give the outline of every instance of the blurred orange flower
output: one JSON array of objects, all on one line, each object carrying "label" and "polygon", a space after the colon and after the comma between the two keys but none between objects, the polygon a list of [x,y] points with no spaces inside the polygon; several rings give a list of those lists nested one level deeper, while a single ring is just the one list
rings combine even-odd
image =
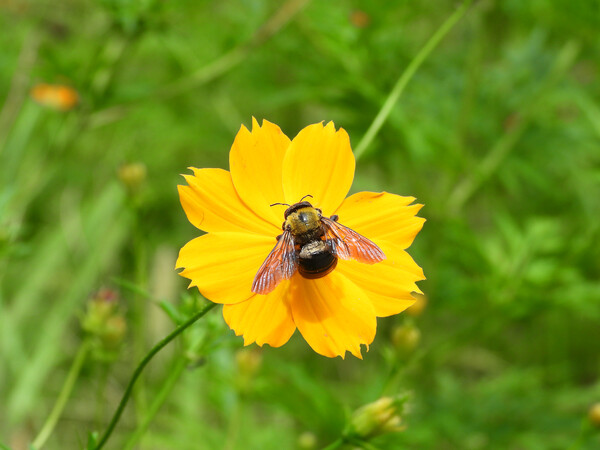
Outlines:
[{"label": "blurred orange flower", "polygon": [[365,12],[361,10],[356,10],[351,13],[350,17],[350,21],[355,27],[359,28],[363,28],[369,25],[371,21],[371,17]]},{"label": "blurred orange flower", "polygon": [[44,106],[61,111],[66,111],[70,110],[76,106],[79,100],[79,96],[76,90],[66,85],[55,85],[40,83],[33,87],[31,91],[31,96],[35,101]]},{"label": "blurred orange flower", "polygon": [[[191,224],[209,233],[194,239],[181,248],[176,267],[185,269],[179,274],[191,280],[190,286],[196,286],[205,297],[214,302],[223,304],[223,317],[237,335],[243,335],[245,346],[254,343],[278,347],[286,343],[297,328],[308,343],[316,352],[328,357],[345,356],[346,350],[361,359],[361,344],[368,346],[374,340],[377,317],[397,315],[415,302],[410,292],[421,292],[414,282],[424,279],[423,272],[406,251],[425,221],[415,215],[423,205],[411,204],[415,199],[384,192],[361,192],[345,198],[353,181],[355,162],[347,133],[342,128],[336,131],[333,123],[308,125],[292,141],[275,125],[264,120],[262,127],[253,119],[252,132],[242,125],[230,152],[230,172],[220,169],[193,169],[194,175],[184,175],[189,186],[178,186],[181,202]],[[259,269],[277,242],[277,236],[281,234],[284,216],[281,207],[269,206],[278,202],[296,203],[308,193],[315,208],[320,208],[324,217],[339,215],[339,222],[374,242],[385,253],[385,259],[375,265],[340,258],[334,271],[318,279],[305,279],[297,270],[287,279],[280,281],[272,292],[261,294],[252,291],[253,281]]]}]

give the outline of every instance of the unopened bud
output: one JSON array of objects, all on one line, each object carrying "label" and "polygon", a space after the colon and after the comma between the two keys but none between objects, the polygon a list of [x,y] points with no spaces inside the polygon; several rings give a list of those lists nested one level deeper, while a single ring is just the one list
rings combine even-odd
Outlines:
[{"label": "unopened bud", "polygon": [[123,316],[119,315],[114,315],[116,316],[109,317],[106,322],[105,331],[103,337],[104,342],[107,348],[117,348],[123,340],[127,327],[126,322]]},{"label": "unopened bud", "polygon": [[87,304],[87,310],[82,322],[83,329],[89,333],[94,334],[99,334],[104,327],[108,319],[114,314],[118,307],[116,292],[108,289],[100,289]]},{"label": "unopened bud", "polygon": [[359,28],[363,28],[368,26],[371,21],[371,17],[364,11],[360,10],[356,10],[351,13],[350,17],[350,21],[355,27]]},{"label": "unopened bud", "polygon": [[122,165],[119,169],[118,174],[119,178],[125,187],[131,192],[136,192],[143,184],[146,179],[147,173],[146,165],[140,162],[135,162]]},{"label": "unopened bud", "polygon": [[236,361],[238,368],[239,372],[248,376],[254,376],[260,367],[262,363],[262,354],[260,350],[256,348],[244,348],[236,351]]},{"label": "unopened bud", "polygon": [[115,352],[119,347],[124,337],[126,330],[126,322],[118,302],[118,294],[114,291],[106,289],[102,289],[88,302],[86,311],[81,320],[81,325],[83,329],[87,334],[89,339],[92,341],[95,355],[100,359],[111,359]]},{"label": "unopened bud", "polygon": [[249,390],[251,383],[259,369],[262,363],[262,354],[260,349],[256,348],[244,348],[237,351],[235,356],[238,369],[238,374],[237,383],[239,390],[243,392]]},{"label": "unopened bud", "polygon": [[304,450],[308,450],[316,448],[317,444],[317,439],[314,433],[310,432],[303,432],[298,438],[298,448]]},{"label": "unopened bud", "polygon": [[412,294],[415,299],[415,303],[409,307],[406,311],[407,314],[414,317],[417,317],[421,315],[427,306],[428,300],[426,296],[422,294],[416,294]]},{"label": "unopened bud", "polygon": [[349,431],[350,435],[365,439],[371,438],[379,435],[403,431],[405,427],[402,424],[401,414],[407,397],[382,397],[376,401],[368,404],[355,411],[352,416]]},{"label": "unopened bud", "polygon": [[408,354],[414,351],[420,342],[421,334],[419,329],[415,325],[409,324],[396,326],[392,331],[391,339],[394,347],[400,351]]},{"label": "unopened bud", "polygon": [[589,419],[592,424],[597,427],[600,428],[600,402],[593,404],[590,408],[588,414]]}]

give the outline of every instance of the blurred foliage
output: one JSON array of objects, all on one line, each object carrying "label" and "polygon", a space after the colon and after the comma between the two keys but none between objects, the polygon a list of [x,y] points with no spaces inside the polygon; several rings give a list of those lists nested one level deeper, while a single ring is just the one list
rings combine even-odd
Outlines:
[{"label": "blurred foliage", "polygon": [[[600,220],[600,40],[600,3],[596,0],[483,0],[476,2],[417,73],[358,166],[353,190],[384,190],[417,197],[428,221],[410,251],[429,277],[421,284],[428,306],[416,317],[405,315],[379,320],[378,335],[364,361],[318,357],[297,335],[281,349],[263,348],[249,369],[238,355],[242,345],[214,310],[149,367],[108,447],[113,448],[319,448],[339,438],[352,411],[381,397],[410,393],[403,431],[373,439],[376,448],[500,448],[529,449],[600,448],[598,429],[587,426],[589,407],[600,400]],[[167,334],[200,300],[172,270],[178,249],[196,233],[180,209],[176,188],[188,166],[228,168],[228,151],[238,127],[255,116],[277,123],[290,137],[311,122],[333,120],[348,131],[355,146],[372,121],[401,72],[455,7],[455,1],[423,2],[348,1],[324,2],[101,0],[1,0],[0,7],[0,341],[0,442],[15,449],[27,448],[50,411],[83,337],[77,321],[99,288],[119,289],[128,330],[116,362],[87,361],[64,413],[48,443],[49,448],[82,448],[92,431],[103,431],[137,362],[155,342]],[[37,83],[64,84],[77,90],[80,103],[68,112],[52,110],[34,102],[28,94]],[[133,190],[121,174],[130,163],[144,174]],[[419,335],[410,350],[397,351],[398,338]]]}]

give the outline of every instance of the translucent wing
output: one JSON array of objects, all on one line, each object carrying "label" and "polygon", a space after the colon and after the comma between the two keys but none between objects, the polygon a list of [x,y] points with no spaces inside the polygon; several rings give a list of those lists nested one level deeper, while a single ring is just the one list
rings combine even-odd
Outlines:
[{"label": "translucent wing", "polygon": [[325,235],[327,241],[338,258],[346,260],[351,259],[364,263],[373,264],[381,261],[386,258],[384,253],[375,243],[349,228],[344,226],[333,220],[322,216],[321,221],[324,227]]},{"label": "translucent wing", "polygon": [[254,279],[251,291],[260,294],[267,294],[275,289],[276,286],[283,280],[291,278],[297,268],[297,258],[292,235],[289,231],[285,231],[280,238],[259,269]]}]

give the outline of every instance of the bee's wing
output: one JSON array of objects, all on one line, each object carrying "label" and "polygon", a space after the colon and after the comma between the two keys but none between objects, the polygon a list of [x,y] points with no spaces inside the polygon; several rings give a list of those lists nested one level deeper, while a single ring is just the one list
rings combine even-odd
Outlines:
[{"label": "bee's wing", "polygon": [[346,260],[353,259],[363,263],[372,264],[382,261],[386,258],[384,253],[375,243],[349,228],[329,218],[322,217],[321,221],[323,225],[326,239],[337,257]]},{"label": "bee's wing", "polygon": [[291,278],[297,268],[297,257],[295,251],[293,237],[289,230],[284,232],[273,249],[269,254],[259,269],[254,279],[252,286],[252,291],[259,294],[266,294],[274,290],[277,285],[283,280]]}]

